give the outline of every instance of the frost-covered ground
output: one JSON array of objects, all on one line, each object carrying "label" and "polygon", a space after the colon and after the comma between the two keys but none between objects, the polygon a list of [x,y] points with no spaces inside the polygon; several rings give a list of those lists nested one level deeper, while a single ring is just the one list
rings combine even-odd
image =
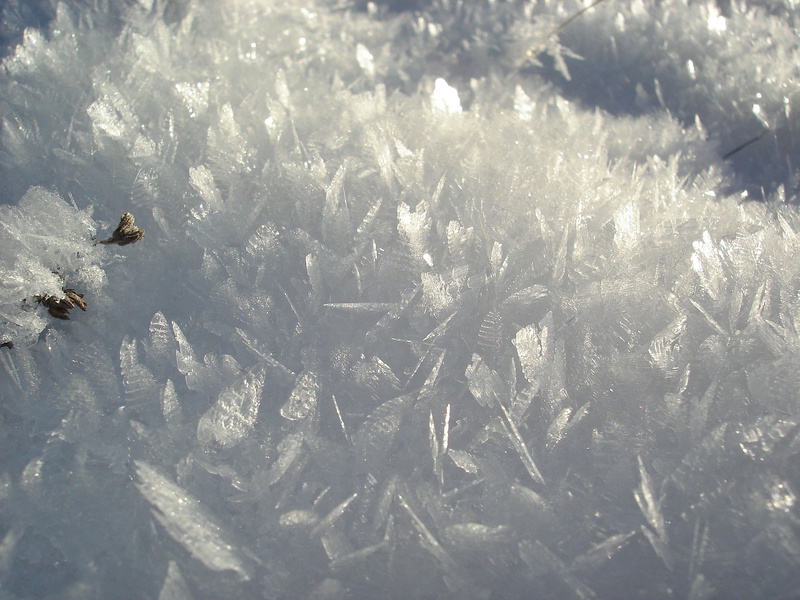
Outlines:
[{"label": "frost-covered ground", "polygon": [[[413,6],[303,0],[9,0],[2,4],[0,120],[0,599],[508,598],[800,598],[800,218],[797,203],[800,138],[799,11],[794,2],[607,0],[552,34],[582,4],[570,1],[420,0]],[[103,244],[126,211],[147,234],[135,244]],[[67,289],[84,294],[87,310],[58,304]]]}]

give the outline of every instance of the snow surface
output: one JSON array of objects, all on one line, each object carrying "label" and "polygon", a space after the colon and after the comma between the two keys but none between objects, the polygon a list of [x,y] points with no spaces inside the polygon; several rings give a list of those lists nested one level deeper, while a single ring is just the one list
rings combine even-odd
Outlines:
[{"label": "snow surface", "polygon": [[[797,207],[800,154],[798,7],[788,1],[606,0],[556,31],[583,4],[570,1],[426,0],[372,4],[310,0],[38,0],[1,3],[0,146],[0,583],[0,599],[503,598],[797,598],[800,594],[800,220]],[[68,321],[54,318],[37,298],[61,298],[65,287],[84,294],[87,310],[71,309]],[[147,234],[133,245],[102,245],[126,211]]]}]

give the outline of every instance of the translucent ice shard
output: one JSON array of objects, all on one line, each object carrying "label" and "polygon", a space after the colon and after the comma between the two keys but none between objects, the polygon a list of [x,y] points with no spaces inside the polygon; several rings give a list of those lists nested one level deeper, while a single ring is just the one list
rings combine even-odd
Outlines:
[{"label": "translucent ice shard", "polygon": [[723,254],[719,244],[712,237],[708,231],[704,231],[702,239],[693,243],[694,252],[691,259],[692,266],[698,277],[703,288],[713,300],[718,300],[726,284],[726,275],[723,265]]},{"label": "translucent ice shard", "polygon": [[473,354],[471,363],[466,370],[466,375],[469,385],[469,389],[473,396],[481,406],[488,407],[497,402],[499,397],[505,394],[504,386],[503,382],[497,373],[488,367],[477,354]]},{"label": "translucent ice shard", "polygon": [[552,421],[547,431],[547,441],[546,446],[548,450],[551,450],[558,444],[568,436],[570,432],[577,426],[588,413],[589,407],[589,402],[573,413],[573,409],[568,407],[561,410]]},{"label": "translucent ice shard", "polygon": [[418,532],[420,545],[436,559],[444,574],[445,581],[451,591],[463,589],[467,581],[463,570],[443,547],[436,537],[416,513],[406,500],[404,491],[397,494],[397,501],[410,517],[413,527]]},{"label": "translucent ice shard", "polygon": [[329,512],[326,516],[322,518],[316,526],[312,530],[310,534],[313,537],[322,535],[333,526],[333,525],[342,515],[349,506],[357,497],[357,493],[354,493]]},{"label": "translucent ice shard", "polygon": [[679,361],[683,348],[681,343],[682,337],[686,330],[687,316],[681,315],[673,321],[653,339],[648,350],[648,354],[654,367],[669,375],[674,373],[682,366]]},{"label": "translucent ice shard", "polygon": [[642,533],[648,540],[656,553],[670,570],[673,568],[674,562],[667,535],[666,526],[662,511],[663,498],[658,494],[641,458],[637,456],[640,478],[640,487],[634,491],[635,499],[647,523],[641,527]]},{"label": "translucent ice shard", "polygon": [[503,417],[503,424],[510,441],[522,460],[523,464],[533,480],[540,485],[546,485],[542,475],[534,461],[530,451],[527,446],[518,429],[502,402],[498,402],[497,404]]},{"label": "translucent ice shard", "polygon": [[614,238],[614,242],[620,251],[625,252],[629,252],[638,244],[641,235],[639,206],[637,201],[633,200],[621,208],[616,214],[614,218],[615,231]]},{"label": "translucent ice shard", "polygon": [[167,425],[170,429],[178,428],[182,420],[182,409],[172,380],[168,379],[160,395],[160,401],[162,414]]},{"label": "translucent ice shard", "polygon": [[189,178],[192,186],[206,204],[206,212],[214,212],[222,207],[222,199],[219,191],[215,184],[213,176],[210,170],[203,165],[189,169]]},{"label": "translucent ice shard", "polygon": [[299,472],[307,459],[306,455],[303,451],[303,434],[298,432],[289,434],[282,440],[278,446],[279,456],[272,465],[267,475],[267,481],[269,485],[273,485],[279,481],[288,474]]},{"label": "translucent ice shard", "polygon": [[256,421],[265,379],[265,372],[262,367],[247,373],[237,381],[220,393],[216,401],[202,417],[199,422],[197,436],[200,443],[204,445],[218,445],[223,448],[233,447],[241,442],[252,429]]},{"label": "translucent ice shard", "polygon": [[517,351],[524,376],[532,387],[532,392],[535,394],[543,383],[548,372],[548,367],[552,361],[553,351],[551,338],[552,320],[552,315],[548,313],[548,317],[542,320],[538,326],[534,324],[519,330],[512,341]]},{"label": "translucent ice shard", "polygon": [[458,467],[468,473],[473,474],[477,474],[479,471],[479,467],[474,457],[464,451],[454,449],[450,449],[448,455],[455,464]]},{"label": "translucent ice shard", "polygon": [[360,43],[358,43],[356,47],[356,59],[359,65],[367,76],[371,78],[375,75],[374,57],[367,47]]},{"label": "translucent ice shard", "polygon": [[167,574],[161,589],[159,593],[158,600],[192,600],[193,597],[183,576],[178,566],[174,561],[170,561],[168,567]]},{"label": "translucent ice shard", "polygon": [[689,592],[688,600],[710,600],[716,595],[716,589],[702,573],[697,573],[692,580]]},{"label": "translucent ice shard", "polygon": [[279,522],[280,526],[287,529],[305,529],[310,530],[319,523],[319,517],[314,511],[308,510],[292,510],[280,515]]},{"label": "translucent ice shard", "polygon": [[187,384],[189,383],[189,379],[195,375],[195,373],[200,366],[196,358],[192,348],[178,324],[173,322],[172,326],[174,338],[176,345],[175,353],[178,370],[187,377]]},{"label": "translucent ice shard", "polygon": [[156,471],[153,467],[142,461],[134,461],[139,482],[135,485],[144,498],[151,504],[153,516],[170,536],[190,554],[207,568],[214,571],[234,571],[240,579],[247,580],[251,577],[250,570],[242,553],[228,540],[226,532],[197,500],[180,487]]},{"label": "translucent ice shard", "polygon": [[385,460],[395,449],[395,441],[403,423],[407,417],[414,400],[412,395],[404,395],[385,402],[376,408],[367,418],[353,437],[357,462],[370,471],[385,464]]},{"label": "translucent ice shard", "polygon": [[399,204],[397,210],[397,225],[398,231],[414,262],[414,267],[419,268],[425,260],[425,256],[429,250],[431,228],[432,224],[429,205],[424,199],[412,211],[410,206],[404,203]]},{"label": "translucent ice shard", "polygon": [[164,315],[159,311],[154,314],[151,320],[149,328],[149,337],[145,344],[146,353],[151,367],[166,364],[164,363],[175,365],[175,358],[176,344],[175,337],[169,323]]},{"label": "translucent ice shard", "polygon": [[120,349],[120,368],[122,376],[124,390],[129,402],[143,401],[152,397],[155,384],[155,380],[148,368],[140,363],[138,357],[138,344],[136,340],[131,340],[126,336],[123,340]]},{"label": "translucent ice shard", "polygon": [[606,563],[623,548],[628,544],[632,537],[636,535],[635,531],[613,535],[598,543],[574,559],[570,566],[571,570],[592,570],[600,568]]},{"label": "translucent ice shard", "polygon": [[105,77],[99,76],[96,84],[103,95],[88,107],[86,111],[91,119],[95,140],[99,146],[104,147],[105,137],[131,145],[135,141],[140,125],[136,112],[127,100],[129,96],[123,93]]},{"label": "translucent ice shard", "polygon": [[316,372],[310,371],[303,371],[299,376],[287,402],[281,407],[280,414],[286,419],[296,421],[302,420],[312,415],[317,410],[317,401],[318,385]]},{"label": "translucent ice shard", "polygon": [[448,114],[457,114],[462,112],[462,107],[459,97],[458,90],[451,86],[443,78],[437,78],[435,81],[434,90],[431,96],[431,102],[433,110]]},{"label": "translucent ice shard", "polygon": [[347,176],[348,163],[344,162],[338,169],[327,189],[324,209],[322,215],[322,238],[328,245],[339,243],[343,240],[352,238],[351,211],[347,204],[346,193],[344,189],[344,183]]},{"label": "translucent ice shard", "polygon": [[485,549],[493,545],[508,543],[513,537],[513,530],[508,525],[486,525],[482,523],[466,522],[447,526],[444,531],[444,539],[455,548],[460,550],[471,549]]},{"label": "translucent ice shard", "polygon": [[523,561],[530,569],[530,576],[535,578],[548,574],[552,574],[559,578],[571,591],[573,596],[581,600],[597,598],[596,593],[570,570],[564,562],[548,548],[538,540],[532,541],[525,539],[520,542],[518,546],[519,555]]},{"label": "translucent ice shard", "polygon": [[440,317],[448,312],[454,300],[448,288],[447,282],[437,273],[426,273],[421,274],[422,299],[421,304],[424,310],[435,317]]},{"label": "translucent ice shard", "polygon": [[502,344],[504,336],[502,319],[499,313],[495,310],[490,310],[484,318],[479,327],[478,334],[478,345],[481,351],[482,356],[493,363],[500,354]]}]

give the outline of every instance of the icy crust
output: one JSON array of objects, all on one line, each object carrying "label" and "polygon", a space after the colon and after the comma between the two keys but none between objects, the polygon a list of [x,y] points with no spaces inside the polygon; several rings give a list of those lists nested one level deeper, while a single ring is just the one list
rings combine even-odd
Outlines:
[{"label": "icy crust", "polygon": [[[419,13],[362,13],[291,2],[187,2],[127,2],[118,27],[105,6],[75,11],[60,3],[48,34],[31,29],[0,75],[1,165],[9,181],[2,221],[3,298],[59,290],[59,273],[77,276],[106,303],[96,319],[64,325],[12,302],[2,308],[41,341],[0,349],[0,524],[0,582],[10,598],[621,598],[785,598],[800,586],[798,344],[800,222],[789,185],[762,204],[723,195],[736,178],[720,147],[727,110],[747,80],[776,102],[798,82],[767,54],[747,54],[760,68],[739,71],[731,59],[721,74],[675,120],[667,100],[696,85],[676,76],[662,93],[666,106],[638,116],[588,107],[556,87],[546,65],[577,79],[566,36],[547,37],[566,12],[567,3],[432,3]],[[584,53],[584,60],[608,72],[641,55],[649,57],[638,83],[646,91],[656,70],[684,69],[685,51],[652,57],[646,4],[615,2],[575,23],[589,47],[613,40],[624,56]],[[683,50],[689,25],[741,56],[743,41],[720,26],[787,33],[792,9],[735,6],[718,18],[693,3],[662,3],[674,7],[658,38]],[[133,260],[104,262],[91,242],[93,219],[35,184],[47,184],[109,222],[131,209],[148,232]],[[518,64],[540,43],[539,68]],[[686,116],[707,111],[716,129]]]}]

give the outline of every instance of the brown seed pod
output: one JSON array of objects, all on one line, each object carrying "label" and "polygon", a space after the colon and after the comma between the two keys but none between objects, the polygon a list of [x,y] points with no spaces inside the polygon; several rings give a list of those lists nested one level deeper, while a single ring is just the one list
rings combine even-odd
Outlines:
[{"label": "brown seed pod", "polygon": [[69,310],[74,307],[74,304],[70,301],[66,299],[60,299],[51,295],[43,295],[45,296],[36,295],[36,300],[47,308],[50,315],[61,320],[69,320]]},{"label": "brown seed pod", "polygon": [[100,241],[99,244],[116,244],[121,246],[137,242],[144,237],[145,232],[134,224],[135,218],[131,213],[127,212],[121,216],[119,225],[112,234],[110,238]]},{"label": "brown seed pod", "polygon": [[83,298],[84,298],[84,294],[77,292],[74,289],[68,288],[63,289],[65,296],[65,300],[72,304],[74,306],[78,306],[82,311],[86,311],[87,305]]}]

